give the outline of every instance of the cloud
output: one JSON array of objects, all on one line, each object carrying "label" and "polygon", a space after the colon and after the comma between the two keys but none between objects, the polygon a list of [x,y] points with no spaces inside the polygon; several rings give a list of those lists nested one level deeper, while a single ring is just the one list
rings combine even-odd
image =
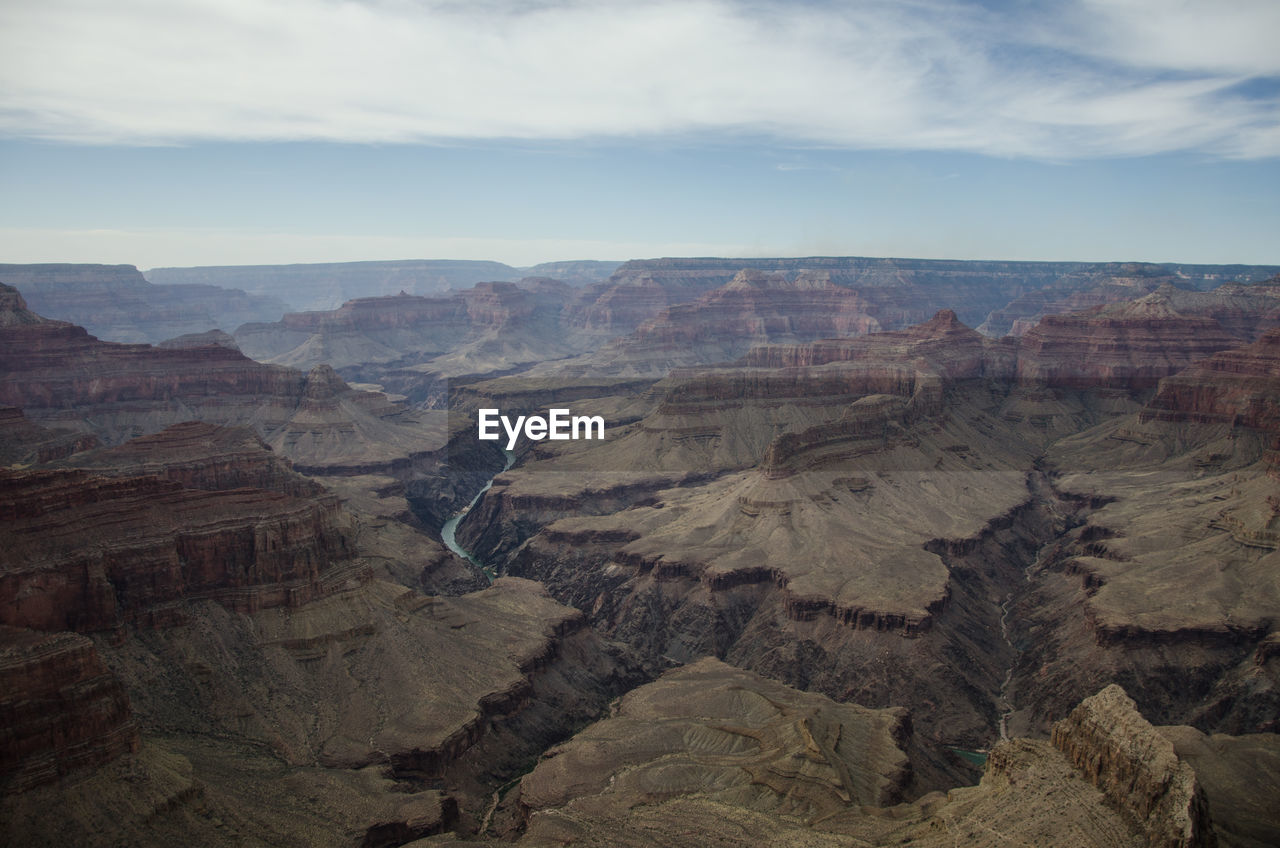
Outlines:
[{"label": "cloud", "polygon": [[1169,4],[1152,0],[1080,0],[1030,12],[938,0],[858,3],[703,0],[614,1],[274,0],[44,0],[0,5],[0,135],[103,144],[139,144],[306,139],[364,143],[442,143],[482,139],[566,140],[723,135],[769,138],[785,144],[864,149],[950,150],[1009,156],[1070,158],[1194,151],[1229,157],[1264,158],[1280,155],[1280,97],[1234,97],[1241,84],[1280,76],[1280,61],[1267,36],[1280,30],[1280,6],[1270,0]]}]

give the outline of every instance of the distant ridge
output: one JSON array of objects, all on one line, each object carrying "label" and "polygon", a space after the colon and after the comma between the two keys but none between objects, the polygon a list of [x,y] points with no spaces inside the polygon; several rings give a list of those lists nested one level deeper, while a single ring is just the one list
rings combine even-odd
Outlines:
[{"label": "distant ridge", "polygon": [[497,261],[433,260],[397,260],[271,265],[238,265],[153,268],[144,274],[151,283],[188,285],[201,284],[244,290],[255,295],[270,296],[284,301],[292,311],[313,311],[334,309],[349,300],[403,293],[428,296],[471,287],[480,282],[515,282],[527,277],[551,277],[577,286],[607,279],[623,263],[588,260],[572,260],[551,262],[525,267],[515,267]]},{"label": "distant ridge", "polygon": [[190,285],[199,284],[242,289],[253,294],[272,296],[285,302],[293,311],[332,310],[350,299],[397,294],[402,291],[409,294],[432,295],[489,281],[516,281],[526,275],[519,269],[499,262],[463,260],[390,260],[383,261],[273,265],[203,266],[180,268],[155,268],[145,272],[146,278],[153,283]]},{"label": "distant ridge", "polygon": [[133,265],[48,263],[44,264],[0,264],[0,280],[19,289],[32,311],[54,319],[69,321],[106,340],[128,343],[153,343],[178,336],[208,332],[214,328],[233,329],[243,323],[278,319],[287,309],[281,299],[227,287],[207,285],[175,286],[149,283]]}]

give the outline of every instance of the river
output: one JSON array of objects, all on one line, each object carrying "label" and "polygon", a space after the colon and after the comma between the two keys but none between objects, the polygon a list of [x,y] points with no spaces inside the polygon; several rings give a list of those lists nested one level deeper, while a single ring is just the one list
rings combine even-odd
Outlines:
[{"label": "river", "polygon": [[495,473],[478,493],[474,497],[467,506],[445,522],[441,529],[442,541],[449,550],[480,568],[486,575],[491,583],[495,576],[493,570],[478,560],[459,545],[456,536],[457,527],[460,522],[478,502],[491,487],[494,479],[500,473],[509,469],[514,462],[515,455],[512,451],[504,450],[506,461],[503,469]]}]

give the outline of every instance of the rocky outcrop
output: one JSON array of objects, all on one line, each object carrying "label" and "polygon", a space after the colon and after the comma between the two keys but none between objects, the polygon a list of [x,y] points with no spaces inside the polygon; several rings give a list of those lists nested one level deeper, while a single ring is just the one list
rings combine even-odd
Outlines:
[{"label": "rocky outcrop", "polygon": [[123,684],[105,666],[90,639],[71,633],[41,633],[0,625],[0,794],[23,792],[37,785],[55,782],[69,774],[96,769],[125,754],[139,750],[139,732]]},{"label": "rocky outcrop", "polygon": [[81,453],[63,464],[113,476],[153,475],[171,480],[191,489],[218,490],[254,488],[301,498],[322,496],[326,490],[319,484],[294,472],[290,463],[277,455],[250,428],[217,426],[196,420],[174,425],[157,433],[137,438],[118,446]]},{"label": "rocky outcrop", "polygon": [[1134,703],[1119,686],[1112,685],[1082,702],[1070,715],[1054,725],[1052,741],[1092,783],[1105,793],[1109,800],[1132,815],[1147,834],[1147,844],[1156,848],[1194,848],[1217,845],[1207,804],[1192,767],[1179,759],[1172,744],[1137,713]]},{"label": "rocky outcrop", "polygon": [[820,819],[853,805],[886,806],[901,800],[910,782],[910,766],[904,748],[912,732],[904,709],[870,710],[786,687],[709,658],[667,673],[656,682],[627,693],[607,717],[546,752],[536,768],[520,782],[520,805],[533,819],[532,832],[539,832],[538,818],[550,810],[572,810],[602,804],[631,807],[689,794],[807,820]]},{"label": "rocky outcrop", "polygon": [[219,329],[214,329],[201,333],[186,334],[159,342],[156,346],[163,349],[181,349],[214,346],[222,347],[238,351],[239,347],[233,336]]},{"label": "rocky outcrop", "polygon": [[[1144,263],[1124,263],[1074,271],[1042,288],[1029,291],[999,309],[992,311],[978,328],[979,332],[992,337],[1021,336],[1037,325],[1045,316],[1081,312],[1108,304],[1136,299],[1162,288],[1189,285],[1169,267]],[[1203,284],[1210,281],[1196,280]]]},{"label": "rocky outcrop", "polygon": [[1280,843],[1280,818],[1275,813],[1274,800],[1279,782],[1275,776],[1280,773],[1280,733],[1264,733],[1234,735],[1218,734],[1208,735],[1186,726],[1163,726],[1156,729],[1171,742],[1179,759],[1194,769],[1197,782],[1207,798],[1214,827],[1221,845],[1259,848]]},{"label": "rocky outcrop", "polygon": [[1158,382],[1217,352],[1239,345],[1239,341],[1211,318],[1179,314],[1167,297],[1157,292],[1139,299],[1070,315],[1049,315],[1021,338],[1018,348],[1017,377],[1021,382],[1059,389],[1117,389],[1139,391],[1153,389]]},{"label": "rocky outcrop", "polygon": [[565,284],[543,279],[521,280],[520,284],[490,281],[446,296],[425,297],[406,294],[349,301],[336,310],[287,314],[279,323],[246,325],[236,331],[236,340],[247,353],[263,361],[304,368],[323,363],[341,370],[350,377],[379,384],[419,402],[431,396],[437,382],[462,376],[508,372],[518,366],[579,352],[559,327],[560,313],[572,290]]},{"label": "rocky outcrop", "polygon": [[[460,260],[401,260],[280,265],[207,266],[154,268],[144,272],[151,283],[181,286],[208,285],[239,289],[258,295],[281,299],[293,310],[332,310],[349,300],[393,295],[398,292],[427,296],[470,286],[483,281],[513,281],[524,276],[520,270],[499,262]],[[240,325],[221,325],[229,331]]]},{"label": "rocky outcrop", "polygon": [[[817,779],[830,756],[822,743],[823,708],[789,698],[785,689],[706,660],[669,674],[623,699],[616,714],[553,749],[521,784],[521,802],[529,824],[518,845],[720,845],[744,848],[762,844],[829,846],[833,848],[909,845],[921,848],[952,848],[956,845],[1033,845],[1045,848],[1076,848],[1083,845],[1126,848],[1189,843],[1164,841],[1165,810],[1156,808],[1148,821],[1117,805],[1048,741],[1015,738],[997,743],[985,757],[982,781],[885,807],[833,799],[814,814],[823,784]],[[793,760],[762,775],[751,763],[777,746],[791,750]],[[1265,768],[1205,752],[1202,762],[1220,768],[1243,766],[1248,778],[1265,780]],[[717,687],[702,695],[681,685],[700,676],[711,683],[734,680],[733,699]],[[857,724],[845,718],[842,738],[865,739]],[[778,731],[789,721],[803,722],[799,739]],[[879,761],[872,753],[859,764],[865,770]],[[1249,834],[1268,831],[1249,820]],[[658,693],[671,697],[671,704],[653,702]],[[747,772],[722,775],[731,764]],[[1189,844],[1213,844],[1211,834]],[[784,718],[759,725],[777,711]],[[781,804],[775,793],[788,792]]]},{"label": "rocky outcrop", "polygon": [[21,289],[36,313],[82,326],[97,337],[117,342],[157,342],[186,334],[202,334],[214,327],[230,331],[245,322],[274,320],[287,309],[285,303],[273,297],[249,294],[242,290],[211,285],[153,285],[132,266],[50,264],[46,265],[0,265],[0,281]]},{"label": "rocky outcrop", "polygon": [[26,465],[55,461],[98,446],[99,440],[91,434],[60,428],[53,429],[40,426],[28,420],[18,408],[0,406],[0,465]]},{"label": "rocky outcrop", "polygon": [[300,498],[256,489],[213,491],[186,489],[176,482],[152,476],[102,477],[81,470],[0,472],[0,619],[0,623],[39,630],[116,631],[125,623],[170,627],[185,617],[181,601],[210,598],[231,608],[245,611],[281,605],[297,605],[360,577],[353,560],[352,542],[340,521],[335,497]]},{"label": "rocky outcrop", "polygon": [[869,305],[857,292],[833,285],[829,280],[802,279],[790,280],[783,275],[743,269],[730,282],[689,303],[668,306],[629,335],[612,342],[595,353],[563,363],[546,366],[559,373],[604,374],[648,374],[660,376],[673,368],[732,361],[746,353],[754,345],[776,342],[796,342],[828,337],[860,335],[880,329],[879,322],[865,311]]},{"label": "rocky outcrop", "polygon": [[[379,776],[378,796],[399,802],[378,813],[384,836],[400,833],[415,811],[400,809],[410,792],[437,789],[452,827],[474,829],[493,791],[522,773],[539,752],[599,715],[607,703],[640,681],[625,655],[586,627],[581,614],[552,600],[536,583],[500,578],[491,587],[456,598],[432,597],[378,579],[290,609],[265,609],[245,615],[211,603],[194,606],[189,626],[159,632],[143,630],[112,652],[112,664],[129,686],[137,715],[154,734],[207,740],[204,746],[186,749],[199,777],[221,796],[231,793],[244,808],[277,816],[287,812],[314,827],[332,816],[323,806],[299,808],[298,785],[345,783],[358,775]],[[328,793],[334,813],[371,815],[359,794],[346,799],[337,791]],[[229,820],[241,834],[253,824],[250,817]],[[248,782],[236,769],[245,761],[257,771]]]},{"label": "rocky outcrop", "polygon": [[[1240,313],[1256,314],[1258,302],[1248,295],[1262,293],[1266,286],[1239,299],[1241,293],[1254,287],[1246,284],[1265,280],[1275,273],[1269,266],[1193,266],[1170,264],[1129,263],[1109,263],[1083,266],[1042,287],[1028,290],[1001,308],[992,311],[977,330],[992,337],[1024,335],[1046,316],[1084,311],[1112,303],[1133,300],[1157,291],[1174,300],[1179,311],[1213,318],[1230,332],[1246,328],[1255,320]],[[1242,322],[1231,321],[1233,315],[1243,318]]]},{"label": "rocky outcrop", "polygon": [[[785,274],[788,279],[817,279],[857,293],[868,302],[867,313],[875,317],[884,329],[897,329],[921,322],[941,308],[959,309],[961,320],[973,327],[1026,294],[1060,284],[1065,278],[1096,287],[1114,279],[1120,286],[1134,277],[1175,278],[1185,285],[1207,289],[1225,282],[1264,279],[1278,272],[1275,266],[1153,265],[1105,263],[970,261],[842,257],[811,257],[790,259],[649,259],[624,263],[606,283],[585,288],[566,312],[570,325],[608,337],[627,334],[668,306],[688,302],[728,282],[742,269]],[[1007,333],[993,325],[991,335]],[[1016,306],[1012,310],[1019,315],[1028,311]]]},{"label": "rocky outcrop", "polygon": [[1200,362],[1196,366],[1161,382],[1159,390],[1143,412],[1142,420],[1181,421],[1207,423],[1221,423],[1273,433],[1280,432],[1280,329],[1271,329],[1253,344],[1219,353]]},{"label": "rocky outcrop", "polygon": [[0,372],[0,403],[20,408],[39,424],[87,429],[108,445],[194,418],[215,424],[248,424],[273,447],[310,473],[357,473],[403,471],[443,445],[443,427],[378,393],[353,390],[327,369],[307,374],[287,368],[260,364],[231,349],[215,346],[169,349],[104,342],[69,324],[38,319],[11,291],[8,309],[0,312]]}]

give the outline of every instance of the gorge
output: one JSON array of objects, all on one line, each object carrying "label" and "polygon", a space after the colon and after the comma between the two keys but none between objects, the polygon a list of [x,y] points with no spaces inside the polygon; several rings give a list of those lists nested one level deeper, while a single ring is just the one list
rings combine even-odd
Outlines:
[{"label": "gorge", "polygon": [[[1280,773],[1280,267],[822,258],[632,260],[594,281],[579,276],[476,280],[469,289],[380,295],[151,344],[111,342],[30,307],[20,287],[0,288],[0,726],[2,839],[10,844],[409,845],[937,845],[970,844],[1262,846],[1280,839],[1272,803]],[[527,418],[552,408],[605,421],[605,439],[479,439],[482,410]],[[112,269],[58,267],[61,302]],[[306,272],[266,273],[219,270],[251,293]]]}]

